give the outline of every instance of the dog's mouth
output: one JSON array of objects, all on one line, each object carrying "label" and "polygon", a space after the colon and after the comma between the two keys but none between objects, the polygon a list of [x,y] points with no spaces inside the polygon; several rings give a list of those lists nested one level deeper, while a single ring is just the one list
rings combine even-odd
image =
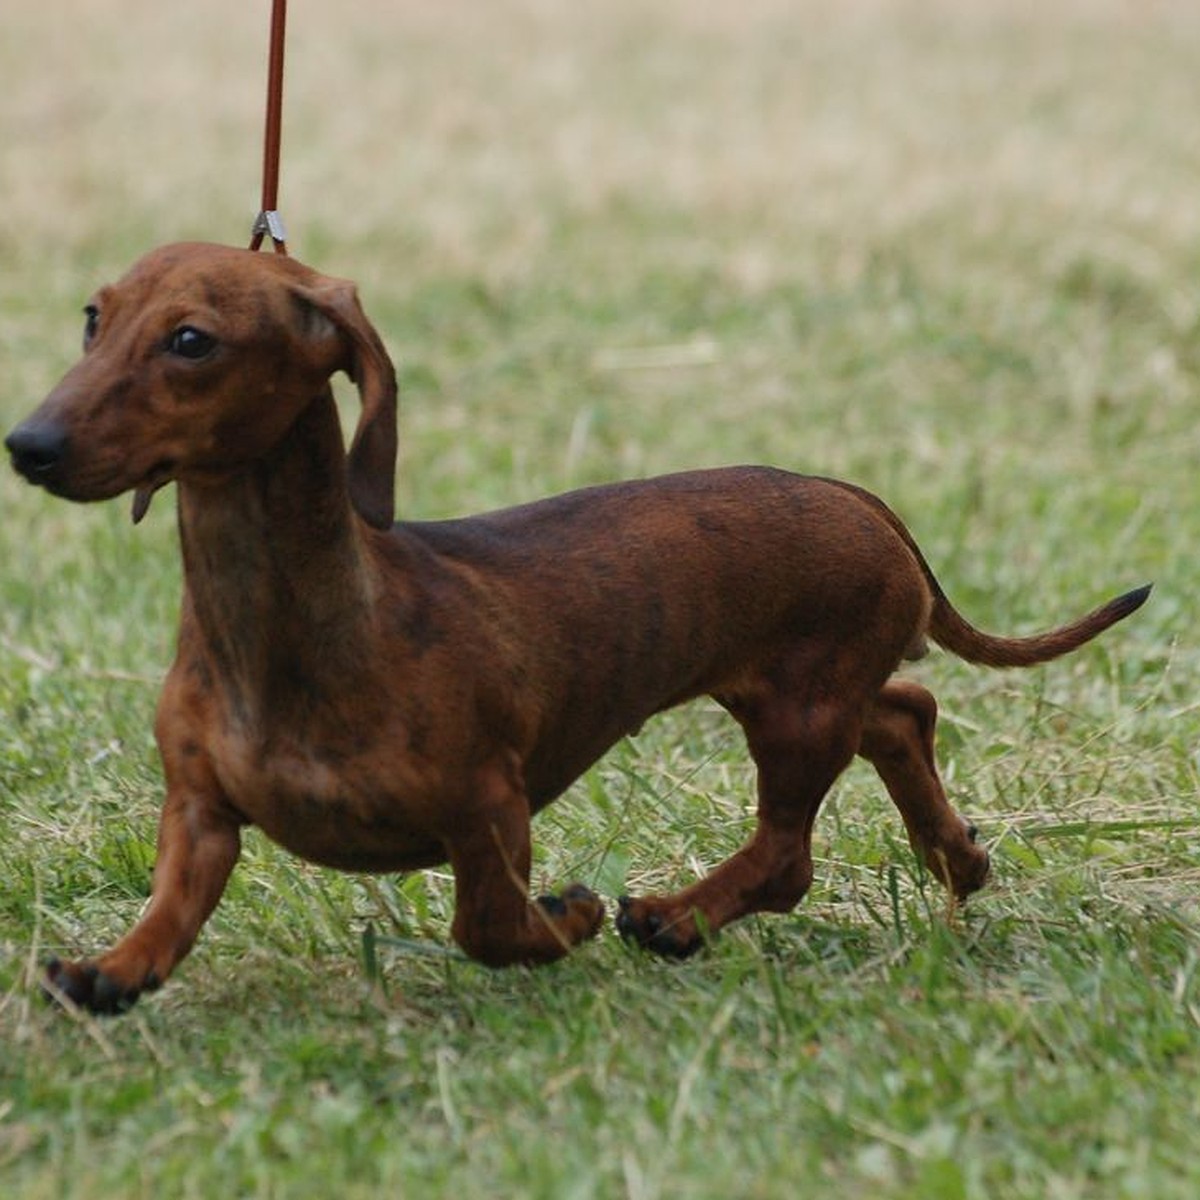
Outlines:
[{"label": "dog's mouth", "polygon": [[145,516],[154,493],[176,475],[177,461],[170,457],[159,458],[145,473],[139,472],[131,481],[128,458],[112,451],[95,452],[82,456],[73,448],[70,427],[57,419],[34,415],[12,431],[5,441],[14,469],[30,482],[61,498],[74,501],[92,501],[112,498],[133,487],[132,519],[136,525]]},{"label": "dog's mouth", "polygon": [[165,459],[156,464],[148,474],[143,482],[134,489],[131,511],[132,522],[136,525],[142,520],[148,511],[154,494],[174,477],[175,465],[173,460]]}]

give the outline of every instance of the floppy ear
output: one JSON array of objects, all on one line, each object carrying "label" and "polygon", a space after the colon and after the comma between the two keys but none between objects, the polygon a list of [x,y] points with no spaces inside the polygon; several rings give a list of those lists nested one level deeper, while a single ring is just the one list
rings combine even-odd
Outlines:
[{"label": "floppy ear", "polygon": [[343,351],[330,370],[344,369],[358,387],[362,412],[348,454],[348,482],[351,500],[357,512],[368,524],[379,529],[389,529],[394,519],[394,488],[398,444],[396,415],[397,385],[394,368],[380,337],[363,312],[353,283],[323,277],[316,285],[297,288],[299,296],[331,322],[339,334]]}]

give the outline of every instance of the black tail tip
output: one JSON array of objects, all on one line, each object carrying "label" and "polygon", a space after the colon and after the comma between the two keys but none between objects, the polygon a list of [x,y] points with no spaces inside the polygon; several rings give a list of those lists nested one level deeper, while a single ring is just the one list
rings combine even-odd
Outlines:
[{"label": "black tail tip", "polygon": [[1154,584],[1147,584],[1130,591],[1112,601],[1112,607],[1120,612],[1123,617],[1130,614],[1142,606],[1149,596]]}]

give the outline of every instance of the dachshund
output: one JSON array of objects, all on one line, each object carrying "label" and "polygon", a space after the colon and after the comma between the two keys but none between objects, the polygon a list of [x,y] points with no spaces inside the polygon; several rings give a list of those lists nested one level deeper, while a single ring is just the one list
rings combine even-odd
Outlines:
[{"label": "dachshund", "polygon": [[[184,582],[177,654],[164,682],[154,727],[166,781],[150,900],[132,930],[96,960],[50,962],[44,986],[54,996],[99,1013],[121,1012],[169,978],[220,899],[248,824],[308,861],[360,873],[406,871],[450,862],[456,883],[452,936],[469,957],[493,966],[551,962],[601,929],[605,905],[581,883],[554,895],[530,895],[531,819],[612,746],[656,713],[708,695],[741,726],[757,773],[756,827],[744,846],[699,881],[674,894],[618,899],[620,935],[664,956],[687,956],[725,925],[750,913],[790,911],[813,879],[812,830],[823,796],[856,754],[871,762],[899,811],[914,851],[958,899],[984,884],[990,860],[973,827],[949,806],[934,760],[935,699],[924,687],[892,675],[931,640],[964,660],[996,668],[1036,665],[1075,649],[1142,605],[1150,588],[1136,589],[1049,633],[1011,639],[980,633],[953,608],[905,526],[880,500],[852,484],[764,467],[718,468],[593,487],[462,520],[393,522],[397,439],[395,370],[353,287],[283,256],[188,242],[152,251],[87,305],[83,356],[35,412],[5,439],[17,472],[69,501],[98,501],[132,491],[135,523],[164,483],[175,482]],[[347,452],[329,380],[341,370],[356,383],[362,410]]]}]

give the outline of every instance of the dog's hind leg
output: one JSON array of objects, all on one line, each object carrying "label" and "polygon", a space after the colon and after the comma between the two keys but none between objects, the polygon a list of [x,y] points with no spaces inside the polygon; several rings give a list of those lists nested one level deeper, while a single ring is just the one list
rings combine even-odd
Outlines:
[{"label": "dog's hind leg", "polygon": [[741,917],[759,911],[788,912],[805,896],[813,877],[811,842],[814,823],[824,795],[853,757],[859,744],[863,706],[862,690],[849,685],[836,694],[811,681],[822,679],[823,672],[795,670],[784,675],[800,683],[763,682],[749,695],[719,698],[744,729],[758,773],[757,827],[749,843],[696,884],[671,897],[621,898],[617,924],[623,936],[662,954],[683,957],[698,949],[706,935]]},{"label": "dog's hind leg", "polygon": [[937,710],[934,698],[926,689],[911,681],[889,680],[867,710],[859,753],[875,767],[903,818],[911,844],[933,874],[960,899],[981,888],[989,872],[989,858],[985,849],[976,842],[976,830],[950,807],[939,777],[934,754],[934,730]]}]

